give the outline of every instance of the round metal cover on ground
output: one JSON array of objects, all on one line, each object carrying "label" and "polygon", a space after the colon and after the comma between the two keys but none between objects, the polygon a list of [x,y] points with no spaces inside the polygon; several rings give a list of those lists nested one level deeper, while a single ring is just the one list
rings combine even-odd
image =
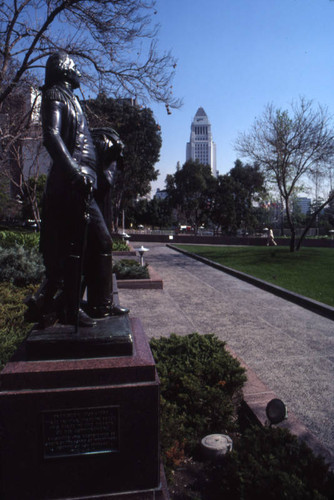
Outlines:
[{"label": "round metal cover on ground", "polygon": [[229,436],[222,434],[212,434],[204,437],[201,441],[202,448],[203,452],[207,458],[213,458],[211,459],[219,458],[225,455],[227,452],[232,450],[233,445],[233,441]]}]

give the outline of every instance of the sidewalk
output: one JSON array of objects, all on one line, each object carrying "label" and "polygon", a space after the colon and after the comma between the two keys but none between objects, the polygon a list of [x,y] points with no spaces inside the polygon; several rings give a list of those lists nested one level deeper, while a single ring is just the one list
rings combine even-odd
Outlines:
[{"label": "sidewalk", "polygon": [[197,332],[202,334],[213,333],[226,342],[228,346],[246,365],[249,369],[266,387],[269,402],[273,395],[282,399],[288,408],[289,420],[295,415],[301,424],[301,430],[305,426],[334,457],[334,322],[326,318],[227,274],[181,254],[167,247],[162,243],[145,244],[150,250],[145,256],[145,261],[152,265],[163,280],[163,290],[119,290],[121,305],[129,307],[131,316],[140,318],[147,337],[169,336],[172,332],[181,335]]}]

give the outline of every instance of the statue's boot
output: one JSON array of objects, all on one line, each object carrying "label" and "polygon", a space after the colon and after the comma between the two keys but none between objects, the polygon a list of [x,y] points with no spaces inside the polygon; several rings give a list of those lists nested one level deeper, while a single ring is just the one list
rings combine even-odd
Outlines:
[{"label": "statue's boot", "polygon": [[61,298],[63,284],[62,283],[45,278],[38,290],[27,298],[25,302],[28,307],[27,311],[25,313],[25,320],[29,322],[38,322],[40,328],[45,328],[50,326],[56,322],[58,318],[57,312]]},{"label": "statue's boot", "polygon": [[112,296],[112,254],[99,254],[94,261],[94,268],[87,274],[87,305],[86,310],[91,317],[96,318],[100,318],[117,315],[123,315],[128,313],[129,309],[120,306],[113,303]]},{"label": "statue's boot", "polygon": [[122,315],[127,314],[129,313],[129,309],[116,304],[112,303],[110,307],[110,310],[109,315],[114,316]]},{"label": "statue's boot", "polygon": [[64,305],[61,316],[61,323],[65,324],[76,325],[80,327],[92,327],[96,325],[96,322],[84,311],[79,307],[81,296],[81,269],[80,256],[72,255],[68,257],[65,268],[64,287]]}]

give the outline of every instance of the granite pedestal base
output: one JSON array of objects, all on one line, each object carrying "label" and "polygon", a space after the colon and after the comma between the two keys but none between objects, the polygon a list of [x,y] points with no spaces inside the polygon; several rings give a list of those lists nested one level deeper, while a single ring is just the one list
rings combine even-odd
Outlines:
[{"label": "granite pedestal base", "polygon": [[25,500],[106,498],[135,499],[167,499],[167,492],[161,485],[159,450],[159,383],[150,349],[139,320],[132,318],[133,355],[93,358],[28,361],[17,356],[6,365],[0,376],[1,476],[0,497],[4,500]]},{"label": "granite pedestal base", "polygon": [[[128,314],[119,316],[109,317],[97,320],[97,325],[93,327],[79,328],[77,333],[74,326],[58,324],[44,329],[33,329],[21,349],[25,350],[24,356],[28,360],[43,360],[62,359],[96,357],[132,355],[132,333],[130,321]],[[18,352],[18,356],[21,356],[21,352]]]}]

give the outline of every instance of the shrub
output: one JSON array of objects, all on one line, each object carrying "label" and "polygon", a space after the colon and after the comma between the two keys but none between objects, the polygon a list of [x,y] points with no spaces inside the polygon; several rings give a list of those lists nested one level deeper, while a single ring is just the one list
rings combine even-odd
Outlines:
[{"label": "shrub", "polygon": [[[202,335],[194,334],[182,337],[172,334],[169,338],[151,339],[150,344],[155,360],[161,384],[161,446],[168,479],[173,483],[171,488],[173,500],[255,500],[262,498],[273,500],[318,500],[333,499],[334,478],[321,456],[317,458],[308,447],[285,429],[256,427],[248,428],[241,435],[236,416],[245,374],[238,362],[225,349],[225,344],[213,335]],[[221,462],[204,461],[197,451],[198,444],[203,436],[213,433],[226,433],[232,435],[234,448]]]},{"label": "shrub", "polygon": [[124,279],[145,279],[149,278],[148,265],[141,266],[136,260],[130,259],[121,259],[123,260],[116,261],[113,266],[113,271],[116,275],[116,278],[121,280]]},{"label": "shrub", "polygon": [[26,249],[38,249],[39,243],[39,233],[25,232],[4,230],[0,232],[0,247],[5,248],[9,248],[18,246],[22,246]]},{"label": "shrub", "polygon": [[0,282],[7,282],[12,283],[18,286],[24,286],[31,284],[39,283],[43,277],[44,271],[44,267],[41,254],[34,248],[27,249],[22,246],[15,245],[6,249],[0,247]]},{"label": "shrub", "polygon": [[29,295],[35,291],[36,287],[30,286],[22,288],[18,288],[9,283],[0,283],[0,369],[8,361],[24,338],[29,332],[32,325],[24,321],[24,312],[25,310],[24,299]]},{"label": "shrub", "polygon": [[333,498],[333,474],[328,473],[328,468],[321,457],[316,457],[307,445],[299,440],[285,429],[275,428],[254,427],[247,430],[235,443],[233,452],[228,454],[220,464],[208,463],[201,479],[196,482],[195,487],[202,495],[196,498],[204,500],[217,500],[223,498],[227,498],[231,500],[256,500],[261,497],[270,500],[284,499],[299,500],[323,500],[327,498]]},{"label": "shrub", "polygon": [[173,334],[168,338],[152,339],[150,343],[155,360],[161,384],[161,408],[162,416],[161,421],[162,449],[167,467],[175,466],[184,453],[191,454],[196,453],[199,442],[206,434],[236,431],[236,407],[241,399],[241,389],[246,379],[244,371],[237,360],[230,355],[225,349],[225,344],[213,335],[200,335],[195,333],[184,337]]},{"label": "shrub", "polygon": [[113,239],[112,248],[113,251],[129,251],[130,249],[126,241],[124,241],[120,239]]}]

